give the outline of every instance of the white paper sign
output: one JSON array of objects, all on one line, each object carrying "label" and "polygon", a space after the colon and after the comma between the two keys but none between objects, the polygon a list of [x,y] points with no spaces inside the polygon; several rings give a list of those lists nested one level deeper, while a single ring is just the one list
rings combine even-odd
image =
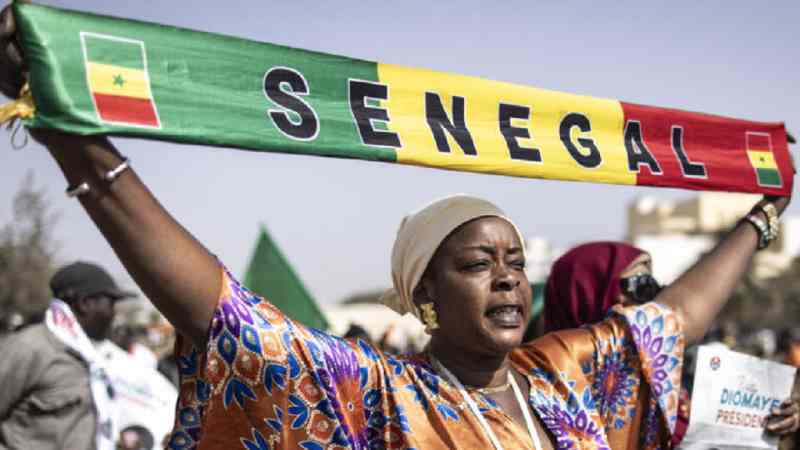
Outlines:
[{"label": "white paper sign", "polygon": [[708,450],[777,449],[778,438],[764,433],[764,423],[771,410],[791,395],[796,368],[732,351],[721,345],[699,346],[691,404],[690,421],[686,436],[679,448],[685,450]]},{"label": "white paper sign", "polygon": [[110,377],[115,390],[116,402],[120,410],[118,430],[123,430],[129,426],[136,425],[142,426],[150,431],[154,439],[154,449],[161,448],[161,442],[166,434],[170,432],[173,426],[175,407],[178,391],[160,372],[143,364],[138,360],[110,341],[106,340],[98,348],[101,354],[105,358]]}]

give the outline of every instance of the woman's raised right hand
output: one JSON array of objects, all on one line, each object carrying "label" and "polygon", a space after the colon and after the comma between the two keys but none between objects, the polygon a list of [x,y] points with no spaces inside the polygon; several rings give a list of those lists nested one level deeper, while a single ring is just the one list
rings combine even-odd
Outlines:
[{"label": "woman's raised right hand", "polygon": [[27,67],[25,63],[23,52],[16,33],[16,25],[11,5],[7,5],[0,13],[0,90],[6,97],[13,98],[17,98],[23,85],[27,80]]},{"label": "woman's raised right hand", "polygon": [[[19,98],[22,87],[28,81],[29,69],[17,32],[16,23],[11,4],[0,10],[0,93],[11,99]],[[37,140],[47,145],[46,140],[60,140],[69,139],[70,137],[61,133],[53,133],[46,130],[40,129],[35,131],[29,130],[31,135]],[[27,0],[17,0],[26,3],[30,2]]]},{"label": "woman's raised right hand", "polygon": [[[31,131],[34,138],[46,146],[65,175],[66,186],[76,186],[84,182],[91,186],[90,191],[78,198],[92,220],[118,255],[121,261],[145,294],[182,334],[199,345],[203,344],[220,290],[222,271],[216,259],[164,209],[131,168],[126,170],[112,184],[104,180],[101,175],[120,165],[122,156],[105,136],[82,136],[42,128]],[[28,77],[27,65],[19,40],[12,8],[8,5],[0,13],[0,92],[10,98],[17,98]]]}]

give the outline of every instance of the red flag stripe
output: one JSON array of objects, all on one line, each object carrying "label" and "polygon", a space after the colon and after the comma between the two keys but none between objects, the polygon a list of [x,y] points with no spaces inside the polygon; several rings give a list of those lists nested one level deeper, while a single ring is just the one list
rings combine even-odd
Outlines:
[{"label": "red flag stripe", "polygon": [[747,133],[747,148],[751,150],[771,151],[772,145],[771,147],[770,136],[766,134],[756,133]]},{"label": "red flag stripe", "polygon": [[155,109],[151,100],[131,97],[118,96],[95,93],[93,95],[98,113],[103,121],[128,124],[158,127],[159,123]]},{"label": "red flag stripe", "polygon": [[[638,169],[637,185],[673,187],[678,186],[691,189],[770,193],[774,195],[784,195],[791,189],[793,170],[788,154],[788,148],[783,124],[746,121],[705,114],[621,102],[625,123],[638,122],[643,141],[660,166],[661,173],[652,173],[645,164]],[[752,149],[764,144],[763,150],[770,150],[769,141],[782,179],[789,181],[780,187],[760,187],[755,171],[751,165],[747,153],[748,148]],[[694,178],[686,175],[673,146],[672,135],[674,127],[679,127],[682,139],[682,148],[689,162],[703,165],[706,178]]]}]

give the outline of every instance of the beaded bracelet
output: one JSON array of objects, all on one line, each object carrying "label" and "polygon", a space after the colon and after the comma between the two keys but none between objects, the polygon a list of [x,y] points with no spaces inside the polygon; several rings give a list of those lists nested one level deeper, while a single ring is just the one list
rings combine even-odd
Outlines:
[{"label": "beaded bracelet", "polygon": [[773,240],[777,238],[779,231],[780,224],[776,207],[771,203],[765,203],[759,208],[763,211],[767,218],[767,223],[769,230],[770,240]]},{"label": "beaded bracelet", "polygon": [[746,216],[742,219],[753,225],[755,228],[759,237],[757,247],[760,250],[766,248],[772,240],[767,223],[757,215],[751,213]]}]

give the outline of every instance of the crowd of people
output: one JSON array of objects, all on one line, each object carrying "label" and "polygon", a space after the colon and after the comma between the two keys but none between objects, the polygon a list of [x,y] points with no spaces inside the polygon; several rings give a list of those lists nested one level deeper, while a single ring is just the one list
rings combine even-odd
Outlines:
[{"label": "crowd of people", "polygon": [[[54,303],[39,321],[27,323],[3,338],[3,348],[9,348],[0,367],[0,376],[8,387],[0,397],[0,432],[7,447],[12,448],[22,442],[45,448],[57,442],[53,448],[95,448],[98,433],[115,433],[113,439],[117,449],[152,449],[163,437],[167,424],[161,428],[161,437],[142,423],[120,422],[118,415],[113,419],[94,403],[107,404],[114,396],[99,401],[93,382],[109,393],[124,388],[113,384],[121,381],[108,373],[109,345],[130,356],[123,363],[123,370],[136,363],[155,370],[178,386],[178,373],[175,358],[167,348],[174,342],[171,327],[165,327],[154,317],[149,321],[114,321],[114,307],[120,301],[134,297],[131,293],[122,291],[103,269],[93,264],[79,262],[62,267],[51,280]],[[622,242],[593,242],[576,246],[555,261],[545,287],[544,296],[545,305],[540,314],[529,317],[524,342],[532,341],[551,332],[577,328],[603,321],[616,306],[634,306],[653,301],[663,288],[652,276],[652,259],[647,252]],[[709,329],[702,340],[704,344],[714,343],[800,368],[800,328],[789,328],[777,333],[769,329],[743,331],[732,321]],[[671,447],[679,445],[688,425],[693,372],[692,362],[695,346],[686,351],[676,426],[671,435]],[[426,348],[399,348],[388,339],[391,329],[373,338],[361,327],[353,324],[342,337],[353,342],[367,343],[388,354],[413,354]],[[798,424],[788,420],[768,422],[771,431],[780,436],[796,433]],[[73,427],[75,437],[84,441],[59,441],[55,436],[65,432],[58,427]],[[787,398],[783,416],[790,416],[798,411],[798,398]],[[65,410],[55,408],[60,418],[48,417],[47,408],[72,403],[76,405]],[[83,347],[69,335],[86,335],[92,343],[92,347]],[[171,409],[176,395],[169,392],[159,408]],[[101,438],[109,440],[110,434]]]},{"label": "crowd of people", "polygon": [[[36,128],[30,135],[45,146],[63,171],[70,194],[77,198],[143,292],[176,328],[176,362],[180,377],[173,427],[163,444],[172,449],[291,448],[536,448],[670,448],[677,442],[681,419],[683,363],[687,347],[703,340],[757,252],[777,237],[777,222],[790,198],[763,198],[716,246],[669,286],[657,286],[649,272],[648,255],[611,245],[623,258],[601,256],[599,249],[553,269],[548,290],[543,335],[523,343],[531,312],[531,288],[525,272],[526,251],[520,230],[498,206],[480,198],[458,195],[436,200],[403,218],[391,251],[392,287],[381,298],[395,312],[417,316],[431,337],[421,353],[393,355],[362,339],[345,339],[295,323],[271,303],[248,290],[160,204],[115,146],[103,136],[79,136]],[[7,383],[0,401],[0,448],[79,449],[145,448],[157,442],[137,427],[118,428],[116,405],[126,379],[116,374],[135,369],[133,363],[120,366],[114,351],[104,347],[116,302],[128,297],[101,268],[77,262],[57,272],[51,284],[54,299],[42,322],[5,338],[2,380]],[[15,98],[24,82],[24,60],[14,36],[13,21],[7,11],[0,22],[0,91]],[[800,420],[797,401],[790,398],[770,413],[765,431],[785,435],[796,433]],[[625,390],[604,382],[624,375]],[[591,259],[601,271],[582,267]]]},{"label": "crowd of people", "polygon": [[167,377],[177,380],[177,373],[158,365],[155,355],[127,325],[112,330],[118,302],[135,297],[132,293],[121,290],[105,270],[93,263],[75,262],[60,268],[52,278],[50,283],[53,299],[41,319],[23,324],[17,329],[0,337],[4,357],[0,363],[0,376],[5,388],[0,395],[0,448],[73,449],[99,449],[150,450],[165,437],[171,426],[177,390]]}]

